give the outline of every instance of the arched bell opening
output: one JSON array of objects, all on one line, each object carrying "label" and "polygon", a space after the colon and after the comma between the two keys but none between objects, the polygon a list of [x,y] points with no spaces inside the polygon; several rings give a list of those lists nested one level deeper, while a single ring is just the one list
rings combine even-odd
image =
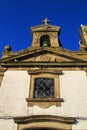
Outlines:
[{"label": "arched bell opening", "polygon": [[41,35],[40,42],[40,47],[50,47],[50,37],[47,35],[43,35],[42,37]]}]

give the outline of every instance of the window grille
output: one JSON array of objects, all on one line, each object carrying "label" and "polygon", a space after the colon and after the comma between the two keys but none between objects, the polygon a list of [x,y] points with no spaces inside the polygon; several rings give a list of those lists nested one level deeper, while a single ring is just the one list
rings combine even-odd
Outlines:
[{"label": "window grille", "polygon": [[34,84],[34,97],[37,98],[43,98],[46,97],[44,98],[48,97],[52,97],[50,98],[54,97],[54,79],[50,78],[36,78]]}]

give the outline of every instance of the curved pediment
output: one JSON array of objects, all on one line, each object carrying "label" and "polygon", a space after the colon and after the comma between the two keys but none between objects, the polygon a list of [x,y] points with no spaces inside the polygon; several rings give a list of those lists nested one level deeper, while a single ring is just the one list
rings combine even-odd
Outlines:
[{"label": "curved pediment", "polygon": [[41,122],[46,121],[53,121],[57,122],[70,123],[75,123],[75,118],[71,117],[55,116],[53,115],[31,115],[33,116],[25,117],[15,117],[14,119],[16,124],[17,123],[21,123],[21,124],[30,122],[43,121]]},{"label": "curved pediment", "polygon": [[37,129],[35,130],[40,129],[44,129],[48,130],[46,129],[53,130],[59,130],[59,129],[63,130],[67,130],[67,129],[71,130],[72,128],[72,124],[75,123],[75,118],[71,117],[63,117],[48,115],[37,115],[33,116],[25,117],[20,117],[14,118],[15,123],[18,123],[19,124],[18,129],[19,130],[30,130]]}]

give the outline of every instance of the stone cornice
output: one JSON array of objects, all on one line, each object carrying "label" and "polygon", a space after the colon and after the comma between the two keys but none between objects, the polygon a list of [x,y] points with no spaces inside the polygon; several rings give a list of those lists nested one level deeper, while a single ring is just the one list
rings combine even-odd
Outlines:
[{"label": "stone cornice", "polygon": [[7,68],[12,67],[40,67],[38,68],[45,67],[87,67],[87,62],[0,62],[0,65],[3,67],[9,67]]},{"label": "stone cornice", "polygon": [[75,118],[71,117],[63,117],[48,115],[36,115],[36,116],[22,117],[18,117],[14,118],[16,124],[17,123],[20,124],[18,123],[22,124],[30,122],[43,121],[49,121],[62,122],[69,124],[75,123]]}]

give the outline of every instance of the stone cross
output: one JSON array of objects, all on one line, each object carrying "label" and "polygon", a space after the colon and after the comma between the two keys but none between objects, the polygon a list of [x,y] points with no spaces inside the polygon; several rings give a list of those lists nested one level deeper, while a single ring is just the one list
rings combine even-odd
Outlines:
[{"label": "stone cross", "polygon": [[49,22],[48,18],[46,18],[42,21],[44,24],[48,24],[50,21]]}]

